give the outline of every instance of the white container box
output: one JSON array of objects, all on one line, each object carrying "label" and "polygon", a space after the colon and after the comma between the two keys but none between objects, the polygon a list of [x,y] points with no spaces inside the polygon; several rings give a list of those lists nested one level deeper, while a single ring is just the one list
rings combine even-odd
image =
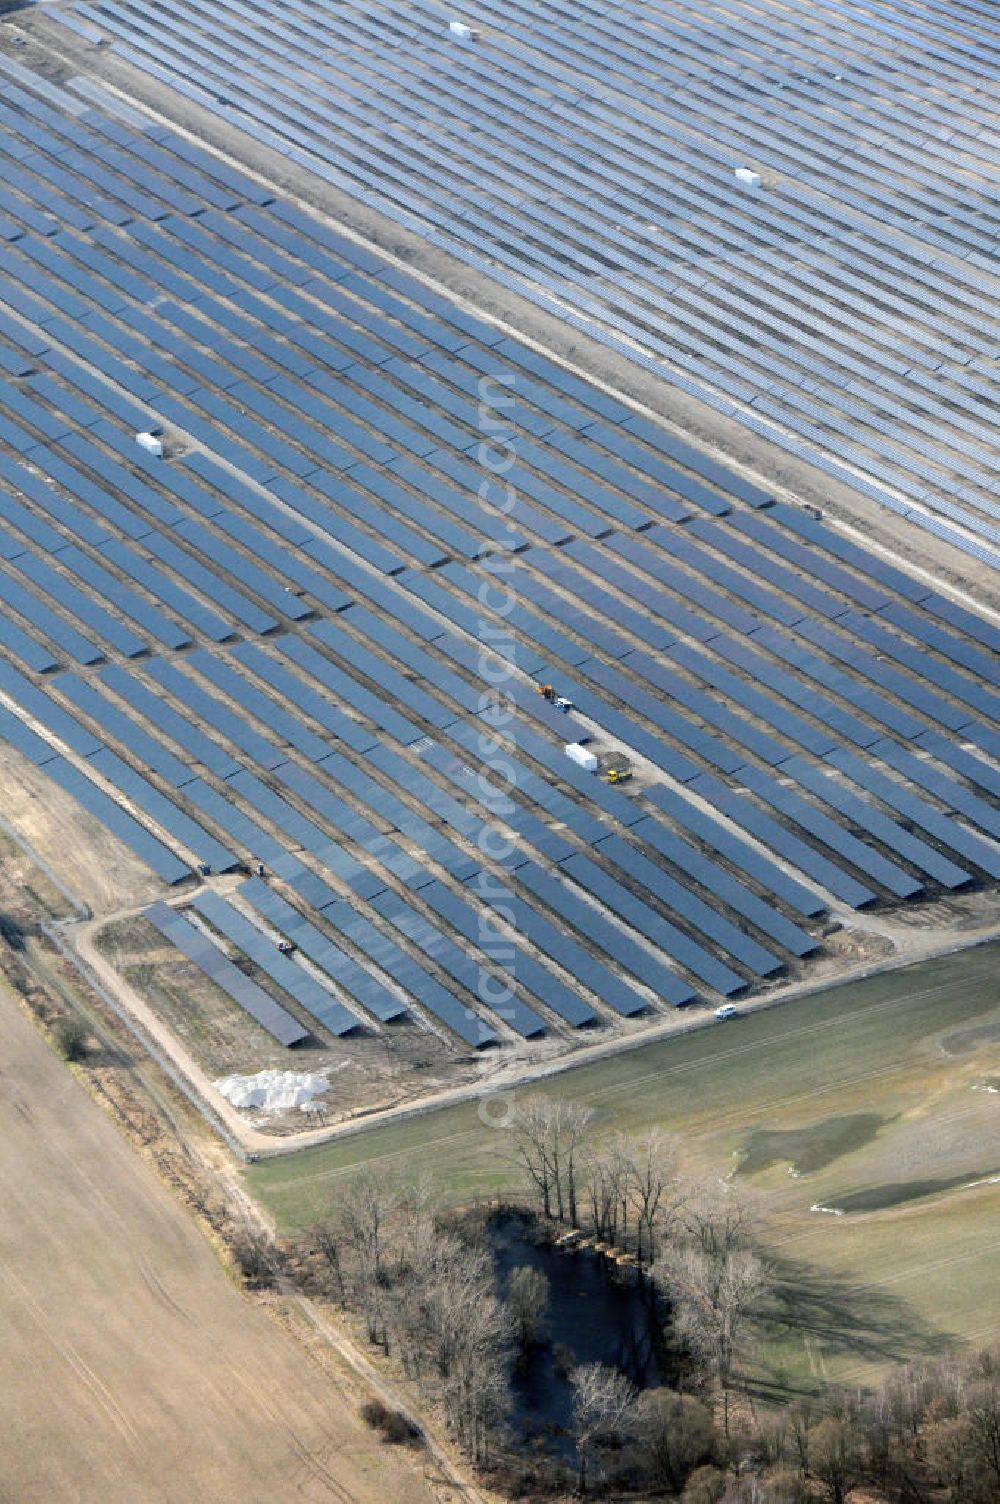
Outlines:
[{"label": "white container box", "polygon": [[137,445],[147,452],[157,457],[162,457],[163,447],[161,440],[155,434],[148,432],[138,432],[135,437]]},{"label": "white container box", "polygon": [[598,767],[598,757],[586,747],[579,743],[566,744],[565,751],[567,757],[586,771],[591,772],[596,772]]},{"label": "white container box", "polygon": [[449,32],[454,36],[464,40],[472,40],[473,36],[472,28],[465,23],[458,21],[451,21],[449,24]]},{"label": "white container box", "polygon": [[746,186],[755,189],[761,188],[761,179],[759,174],[748,168],[737,168],[735,171],[735,176],[738,181]]}]

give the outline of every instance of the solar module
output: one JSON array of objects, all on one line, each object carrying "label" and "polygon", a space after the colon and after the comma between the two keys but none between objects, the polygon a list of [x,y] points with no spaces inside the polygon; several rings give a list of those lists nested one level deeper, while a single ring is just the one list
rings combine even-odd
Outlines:
[{"label": "solar module", "polygon": [[778,812],[788,817],[816,840],[825,845],[873,881],[882,885],[897,898],[914,897],[923,892],[923,885],[893,863],[886,860],[861,840],[851,834],[773,776],[746,767],[740,774],[747,787]]},{"label": "solar module", "polygon": [[254,763],[265,769],[274,768],[286,759],[286,753],[260,735],[245,718],[227,707],[217,696],[206,691],[190,676],[178,669],[174,662],[158,658],[151,658],[143,663],[143,672],[176,700],[197,721],[218,731]]},{"label": "solar module", "polygon": [[783,767],[798,783],[852,821],[854,825],[949,890],[959,889],[971,881],[971,875],[891,820],[886,818],[868,801],[854,795],[825,771],[803,763],[801,759],[790,759]]},{"label": "solar module", "polygon": [[[689,785],[692,791],[735,824],[740,829],[789,862],[799,871],[854,908],[865,908],[876,900],[876,894],[813,847],[757,807],[744,795],[728,787],[710,775],[701,775]],[[807,895],[810,891],[797,885]]]},{"label": "solar module", "polygon": [[96,689],[92,683],[69,673],[64,673],[54,682],[59,693],[69,699],[101,728],[102,734],[109,735],[135,755],[137,759],[157,773],[173,786],[179,788],[194,776],[190,768],[164,748],[158,736],[147,733]]},{"label": "solar module", "polygon": [[766,508],[772,505],[773,497],[761,488],[755,485],[699,449],[676,436],[649,419],[628,413],[621,418],[622,426],[630,433],[641,438],[679,464],[692,471],[723,491],[737,497],[753,508]]},{"label": "solar module", "polygon": [[[726,516],[731,510],[730,504],[719,495],[690,475],[660,460],[650,447],[645,447],[634,440],[621,427],[591,422],[585,429],[587,437],[627,462],[642,474],[650,477],[671,492],[714,516]],[[670,521],[688,521],[693,515],[689,509],[676,503],[670,513],[661,508],[661,515],[668,516]]]},{"label": "solar module", "polygon": [[[638,538],[620,534],[608,539],[608,547],[630,561],[681,598],[679,602],[659,591],[657,614],[696,641],[709,641],[719,634],[719,620],[741,633],[751,632],[760,624],[757,616],[731,601],[721,592],[678,567],[669,557],[674,545],[673,533],[656,526]],[[622,571],[622,587],[633,588],[633,576]]]},{"label": "solar module", "polygon": [[[900,672],[880,656],[829,628],[805,621],[799,624],[798,630],[817,646],[858,673],[881,690],[887,691],[922,716],[934,721],[950,730],[956,730],[968,721],[968,714],[951,705],[939,695],[928,689],[924,683]],[[837,625],[847,625],[856,633],[861,632],[870,636],[871,623],[869,618],[850,618]],[[924,729],[920,721],[912,729]]]},{"label": "solar module", "polygon": [[4,558],[16,557],[24,548],[24,544],[10,534],[8,528],[15,528],[26,537],[43,549],[52,550],[62,547],[64,540],[47,522],[36,516],[25,506],[0,489],[0,517],[5,525],[2,544]]},{"label": "solar module", "polygon": [[804,682],[800,672],[786,672],[754,649],[758,646],[772,649],[778,657],[795,662],[797,669],[801,662],[793,643],[778,630],[764,629],[753,634],[752,646],[744,642],[717,640],[713,645],[715,651],[748,674],[756,685],[765,686],[820,721],[830,731],[814,730],[799,718],[787,721],[789,735],[808,750],[819,753],[835,745],[838,735],[865,748],[877,738],[877,730]]},{"label": "solar module", "polygon": [[[57,522],[62,522],[85,543],[101,544],[108,536],[108,528],[95,520],[47,483],[41,475],[3,454],[0,458],[0,475]],[[32,463],[62,485],[67,480],[72,494],[93,503],[85,488],[87,482],[48,448],[37,448]],[[36,520],[34,530],[28,536],[49,550],[62,546],[63,540],[43,522]],[[10,519],[26,533],[31,521],[17,502],[8,501]],[[123,515],[116,519],[131,526],[132,520],[125,508],[119,508]],[[149,532],[149,522],[136,531]]]},{"label": "solar module", "polygon": [[[747,884],[738,880],[716,862],[705,856],[690,841],[670,830],[655,818],[645,817],[633,827],[632,834],[656,850],[682,872],[725,903],[726,907],[741,915],[765,935],[796,956],[807,956],[819,948],[819,942],[800,927],[789,920],[775,907],[759,898]],[[708,845],[718,830],[718,850],[739,866],[744,852],[751,853],[747,867],[755,866],[751,849],[735,837],[729,837],[707,816],[700,820],[693,806],[688,806],[692,817],[689,821],[692,835],[701,830]],[[684,806],[685,802],[680,795],[668,795],[664,805]],[[659,803],[657,795],[665,791],[658,787],[650,791],[652,802]],[[765,872],[770,864],[762,858],[758,872]]]},{"label": "solar module", "polygon": [[209,864],[213,870],[224,872],[237,866],[236,858],[227,848],[213,838],[196,822],[109,748],[103,746],[89,757],[88,763],[158,825],[191,851],[196,862]]},{"label": "solar module", "polygon": [[[276,776],[291,789],[300,794],[309,807],[343,835],[362,846],[410,887],[421,887],[432,880],[431,874],[392,838],[383,834],[367,815],[359,812],[328,786],[296,764],[289,763],[276,770]],[[336,778],[373,812],[394,823],[430,855],[449,868],[461,869],[469,862],[451,844],[361,771],[355,769],[336,753],[319,765],[332,777]],[[373,885],[372,893],[386,885],[348,854],[326,842],[310,847],[321,860],[355,886],[357,881]]]},{"label": "solar module", "polygon": [[25,711],[80,757],[88,758],[98,751],[101,745],[100,741],[84,728],[78,720],[66,711],[42,689],[33,684],[30,680],[4,661],[0,659],[0,690],[14,700]]},{"label": "solar module", "polygon": [[[98,601],[118,606],[151,642],[184,650],[193,635],[222,643],[243,627],[273,637],[217,654],[192,643],[187,669],[157,658],[137,676],[116,665],[95,679],[136,711],[137,721],[85,680],[63,674],[68,696],[120,747],[180,791],[242,850],[281,864],[298,840],[362,898],[397,906],[379,872],[437,898],[468,928],[475,916],[433,873],[472,881],[476,864],[438,825],[478,839],[481,802],[483,647],[502,618],[499,661],[558,684],[601,729],[695,791],[726,792],[734,825],[722,826],[678,791],[653,783],[637,801],[567,764],[561,746],[574,722],[547,708],[519,673],[509,695],[517,788],[503,822],[516,838],[502,865],[566,905],[537,932],[602,970],[587,989],[627,1010],[633,989],[587,949],[592,932],[615,946],[625,937],[577,888],[534,866],[530,851],[602,883],[602,899],[723,976],[780,965],[770,945],[805,956],[816,942],[756,891],[800,914],[820,912],[823,902],[736,833],[737,824],[857,906],[875,898],[856,871],[903,897],[912,878],[880,855],[884,848],[948,887],[968,874],[907,827],[932,817],[969,846],[959,855],[979,872],[993,849],[953,817],[995,834],[996,813],[958,777],[991,795],[989,763],[947,737],[932,742],[928,722],[995,756],[990,628],[850,537],[787,505],[538,352],[525,348],[303,211],[239,193],[232,171],[157,132],[132,154],[125,123],[75,136],[57,94],[29,140],[8,108],[0,125],[22,142],[16,160],[36,199],[50,192],[33,164],[51,136],[62,155],[48,182],[95,217],[134,156],[151,186],[140,222],[81,236],[39,224],[12,241],[13,295],[85,364],[56,352],[8,401],[10,438],[56,486],[11,460],[28,507],[0,496],[8,604],[61,653],[141,652],[145,644]],[[519,234],[526,213],[553,293],[605,300],[627,333],[636,286],[629,259],[647,220],[672,239],[669,258],[652,261],[644,327],[652,339],[670,335],[676,368],[758,383],[748,424],[787,410],[828,429],[838,411],[855,420],[869,356],[846,346],[866,338],[869,301],[858,286],[852,324],[795,353],[797,387],[788,395],[782,342],[761,327],[753,351],[715,349],[693,300],[706,266],[738,347],[754,326],[743,277],[751,244],[783,255],[787,232],[702,173],[711,208],[674,173],[669,196],[647,171],[654,142],[642,131],[622,173],[602,154],[619,226],[609,245],[583,186],[591,139],[580,125],[579,175],[527,208],[488,182],[464,225],[470,235]],[[480,506],[476,447],[481,378],[510,372],[521,431],[514,533],[501,512]],[[860,750],[894,768],[908,802],[913,784],[949,807],[947,815],[920,798],[893,817],[806,761]],[[913,455],[933,463],[907,405],[910,362],[950,355],[947,337],[917,339],[901,317],[875,353],[888,399],[903,402]],[[545,144],[522,58],[504,38],[504,90],[516,86],[522,137],[493,143],[516,176]],[[132,456],[133,431],[159,384],[164,417],[213,452],[159,463]],[[480,606],[486,571],[466,564],[495,550],[530,550],[512,575],[523,598],[509,614]],[[366,97],[341,17],[326,16],[347,49],[341,130],[357,147]],[[685,985],[637,944],[633,971],[675,1002]],[[966,424],[954,452],[972,462],[990,430]],[[568,131],[578,96],[556,90],[549,108]],[[580,851],[597,842],[623,876],[616,884]],[[129,780],[135,770],[95,742],[87,755]],[[784,293],[784,263],[759,290],[762,311]],[[401,912],[423,943],[434,939],[414,901]],[[407,801],[354,762],[354,753],[413,794]],[[427,726],[467,752],[470,765],[426,741]],[[956,501],[975,506],[971,471],[956,469]],[[597,22],[590,8],[572,48],[592,49]],[[256,96],[262,109],[297,107],[289,90]],[[168,364],[120,380],[145,353]],[[318,612],[327,618],[301,633],[276,629]],[[449,107],[464,108],[464,83],[446,78]],[[532,958],[531,991],[558,980]],[[507,120],[499,82],[492,84],[493,124]],[[797,205],[798,224],[823,217],[812,200]],[[586,267],[563,254],[572,235],[586,251]],[[393,745],[397,738],[425,759],[426,775]],[[396,60],[430,100],[409,53]],[[147,726],[159,728],[183,756],[158,747]],[[63,715],[62,726],[82,745],[87,729]],[[170,12],[162,45],[175,45],[178,17]],[[242,803],[261,813],[280,838],[243,813]],[[445,159],[425,137],[422,165]],[[460,986],[469,958],[450,950]],[[647,814],[652,804],[692,839]],[[718,206],[739,245],[725,244]],[[573,989],[552,992],[572,1014]],[[415,859],[386,827],[427,855]],[[825,255],[810,285],[822,291]]]},{"label": "solar module", "polygon": [[545,1021],[525,1004],[510,985],[467,956],[449,939],[393,893],[385,892],[372,899],[373,907],[429,956],[459,984],[477,996],[481,1006],[488,1007],[523,1038],[537,1038],[546,1032]]},{"label": "solar module", "polygon": [[192,639],[188,633],[147,602],[133,589],[94,561],[73,545],[59,547],[55,556],[59,562],[83,580],[102,599],[111,603],[152,638],[167,648],[175,649],[189,645]]},{"label": "solar module", "polygon": [[228,780],[228,787],[241,796],[278,829],[289,842],[314,852],[322,851],[329,843],[329,837],[304,815],[250,771],[243,769]]},{"label": "solar module", "polygon": [[158,876],[170,886],[191,876],[191,869],[114,800],[93,782],[78,768],[60,756],[44,763],[44,771],[115,836],[127,846]]},{"label": "solar module", "polygon": [[359,1019],[339,1002],[292,958],[278,952],[274,941],[223,898],[213,892],[204,891],[194,899],[194,908],[217,930],[236,945],[269,977],[336,1038],[350,1032],[359,1026]]},{"label": "solar module", "polygon": [[873,746],[873,754],[907,778],[911,782],[933,794],[955,812],[959,813],[995,839],[1000,839],[1000,814],[982,799],[974,795],[955,780],[932,766],[927,760],[900,746],[888,738]]},{"label": "solar module", "polygon": [[781,971],[783,963],[737,926],[619,836],[611,835],[597,843],[596,849],[658,900],[730,957],[734,963],[744,965],[757,976],[769,976]]},{"label": "solar module", "polygon": [[695,993],[673,970],[639,945],[595,908],[580,898],[574,889],[550,874],[544,872],[532,862],[518,869],[516,876],[529,890],[573,926],[578,935],[594,943],[668,1004],[680,1007],[695,1000]]},{"label": "solar module", "polygon": [[278,639],[277,645],[280,651],[337,697],[406,745],[420,739],[424,733],[387,702],[385,696],[379,695],[368,689],[347,672],[339,667],[309,643],[290,635]]},{"label": "solar module", "polygon": [[[155,564],[145,559],[134,549],[116,539],[110,539],[102,547],[103,556],[159,600],[189,626],[217,642],[223,642],[234,635],[234,627],[216,612],[207,607],[187,590],[180,586]],[[151,551],[156,552],[155,541]]]},{"label": "solar module", "polygon": [[[981,682],[977,683],[950,665],[940,663],[925,649],[936,646],[932,640],[933,628],[927,631],[919,645],[906,642],[895,633],[888,631],[877,621],[851,613],[843,619],[844,624],[882,657],[893,659],[921,678],[972,709],[978,715],[1000,720],[1000,697]],[[926,701],[927,706],[935,705],[935,719],[942,720],[938,696]],[[993,680],[992,670],[987,679]]]},{"label": "solar module", "polygon": [[993,878],[1000,876],[1000,846],[980,835],[968,830],[956,820],[938,811],[924,799],[907,790],[905,786],[854,755],[845,752],[831,754],[828,760],[854,781],[899,812],[905,818],[968,861],[973,863]]},{"label": "solar module", "polygon": [[252,724],[259,724],[275,735],[279,741],[288,743],[311,761],[319,761],[331,752],[331,744],[324,738],[311,731],[295,716],[289,712],[271,695],[259,689],[223,656],[197,649],[186,657],[187,664],[240,706]]},{"label": "solar module", "polygon": [[40,673],[50,672],[58,667],[58,662],[52,655],[50,651],[14,622],[5,614],[0,620],[0,642],[16,659],[28,668]]},{"label": "solar module", "polygon": [[673,924],[663,918],[585,856],[575,854],[560,865],[560,870],[569,874],[620,918],[651,940],[669,956],[690,970],[709,986],[729,997],[745,989],[747,984],[744,978],[722,963]]},{"label": "solar module", "polygon": [[1000,651],[1000,631],[968,609],[937,594],[930,594],[921,600],[921,609],[931,613],[970,636],[995,652]]},{"label": "solar module", "polygon": [[336,902],[322,910],[323,916],[334,927],[350,938],[374,964],[384,971],[424,1008],[467,1044],[476,1049],[484,1048],[499,1041],[495,1031],[471,1009],[464,1005],[400,947],[345,902]]},{"label": "solar module", "polygon": [[378,686],[384,700],[394,704],[401,704],[435,726],[443,727],[455,719],[455,714],[418,685],[414,684],[401,672],[350,636],[339,622],[322,621],[308,625],[309,634],[331,648],[333,652]]},{"label": "solar module", "polygon": [[[669,657],[702,682],[789,740],[818,753],[830,745],[830,733],[818,730],[772,697],[757,689],[755,685],[728,671],[701,650],[677,642],[668,651]],[[763,761],[774,767],[789,754],[776,737],[751,727],[739,733],[734,728],[730,733]],[[707,711],[702,700],[701,712],[710,723],[719,717],[719,711]]]},{"label": "solar module", "polygon": [[184,787],[184,797],[216,823],[231,840],[248,851],[252,862],[264,861],[272,863],[285,854],[285,846],[227,798],[200,778],[195,778]]},{"label": "solar module", "polygon": [[[802,621],[797,626],[795,639],[776,630],[767,629],[755,634],[754,640],[794,668],[798,673],[830,690],[871,721],[875,727],[885,727],[907,737],[917,736],[922,726],[921,721],[886,695],[812,651],[805,643],[815,643],[817,647],[826,647],[821,628],[817,623]],[[859,720],[850,739],[864,746],[862,724]],[[841,712],[841,726],[846,728],[847,724]]]},{"label": "solar module", "polygon": [[297,948],[332,978],[354,1001],[382,1022],[393,1022],[406,1017],[406,1008],[395,996],[337,946],[315,925],[259,878],[254,878],[240,886],[240,896],[280,930]]},{"label": "solar module", "polygon": [[[524,556],[527,563],[571,592],[576,599],[594,607],[605,618],[616,622],[655,650],[664,648],[674,641],[676,634],[651,621],[631,604],[632,599],[641,599],[641,590],[629,589],[630,578],[625,571],[617,571],[589,544],[575,541],[558,553],[532,549]],[[623,601],[567,562],[570,558],[582,564],[603,579],[607,579],[627,590],[629,599]],[[642,604],[651,606],[656,597],[647,595]]]},{"label": "solar module", "polygon": [[215,946],[181,915],[164,903],[157,903],[145,911],[145,916],[164,937],[178,949],[247,1012],[279,1043],[289,1046],[302,1042],[310,1036],[294,1017],[241,971]]},{"label": "solar module", "polygon": [[486,954],[492,962],[520,985],[524,985],[542,1002],[574,1028],[596,1023],[596,1013],[572,989],[543,967],[520,945],[515,952],[499,931],[490,928],[481,912],[440,883],[435,883],[422,890],[422,898],[443,919]]},{"label": "solar module", "polygon": [[[240,624],[259,634],[272,632],[279,624],[278,619],[263,610],[247,596],[233,587],[215,570],[207,566],[199,555],[204,554],[197,536],[191,537],[191,546],[198,552],[190,552],[180,547],[171,539],[159,534],[143,540],[143,544],[153,552],[158,562],[164,564],[224,610]],[[219,551],[222,568],[226,567],[224,551]]]},{"label": "solar module", "polygon": [[928,603],[923,601],[919,612],[901,604],[892,604],[880,611],[880,620],[888,621],[905,631],[920,643],[930,648],[989,683],[1000,684],[1000,670],[995,655],[982,651],[954,633],[942,629],[922,614],[928,609]]},{"label": "solar module", "polygon": [[952,739],[934,731],[926,731],[915,738],[915,745],[927,750],[933,757],[966,778],[978,787],[1000,797],[1000,773],[972,751],[956,744]]},{"label": "solar module", "polygon": [[58,757],[53,747],[29,728],[18,716],[0,704],[0,737],[12,745],[38,767]]},{"label": "solar module", "polygon": [[810,517],[804,511],[787,503],[779,503],[770,510],[769,517],[800,538],[855,569],[864,580],[874,581],[916,604],[932,594],[928,587],[887,562],[879,555]]},{"label": "solar module", "polygon": [[[238,770],[238,765],[214,742],[209,738],[193,718],[177,712],[163,696],[155,695],[133,672],[118,665],[110,665],[99,674],[100,681],[148,720],[160,734],[169,738],[193,759],[221,778],[226,779]],[[160,747],[160,755],[167,756],[164,748]]]},{"label": "solar module", "polygon": [[[351,483],[342,486],[342,502],[348,504],[358,495],[355,486],[361,486],[389,508],[393,514],[402,514],[438,540],[438,556],[441,548],[464,557],[473,558],[485,549],[484,539],[473,528],[461,525],[450,518],[439,514],[429,502],[431,497],[418,497],[394,481],[391,474],[366,465],[351,466]],[[433,559],[435,554],[423,546],[420,551],[425,559]],[[369,505],[368,510],[373,519],[378,517]]]},{"label": "solar module", "polygon": [[[479,872],[470,879],[469,886],[479,899],[502,920],[512,925],[517,936],[523,936],[558,964],[617,1014],[630,1018],[648,1010],[647,1001],[633,986],[590,953],[585,946],[572,939],[566,930],[549,921],[534,905],[517,896],[512,889],[501,886],[491,874]],[[493,923],[484,931],[489,939],[495,932],[502,946],[507,932]],[[580,1026],[588,1021],[581,1015],[586,1007],[579,998],[577,1012],[569,1021],[580,1019]],[[428,890],[427,899],[433,903],[432,890]]]}]

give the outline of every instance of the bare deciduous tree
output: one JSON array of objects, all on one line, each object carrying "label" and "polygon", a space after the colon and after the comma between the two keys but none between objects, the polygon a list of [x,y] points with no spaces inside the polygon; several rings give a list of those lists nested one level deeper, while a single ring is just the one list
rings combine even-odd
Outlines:
[{"label": "bare deciduous tree", "polygon": [[754,1221],[751,1209],[737,1195],[706,1188],[702,1193],[691,1197],[683,1213],[688,1240],[669,1247],[654,1268],[654,1275],[673,1301],[675,1326],[692,1351],[701,1358],[717,1380],[723,1395],[725,1433],[729,1433],[729,1391],[736,1363],[745,1344],[751,1319],[759,1310],[769,1285],[765,1268],[753,1250]]},{"label": "bare deciduous tree", "polygon": [[585,1157],[581,1172],[581,1181],[594,1232],[599,1239],[612,1243],[616,1242],[618,1213],[621,1197],[620,1181],[624,1166],[616,1147],[604,1147],[590,1151]]},{"label": "bare deciduous tree", "polygon": [[[387,1349],[390,1337],[406,1372],[422,1379],[441,1401],[450,1428],[476,1463],[485,1462],[493,1435],[509,1409],[510,1316],[497,1294],[495,1269],[487,1247],[440,1228],[422,1197],[408,1194],[396,1199],[394,1236],[384,1224],[380,1229],[379,1294],[374,1297]],[[376,1267],[370,1257],[363,1267],[370,1274]],[[368,1308],[362,1296],[361,1309]]]},{"label": "bare deciduous tree", "polygon": [[676,1173],[676,1148],[672,1141],[655,1129],[634,1144],[628,1157],[629,1169],[627,1187],[635,1213],[637,1229],[637,1258],[640,1263],[655,1261],[657,1233],[670,1230],[679,1213],[682,1196]]},{"label": "bare deciduous tree", "polygon": [[593,1118],[593,1110],[582,1104],[536,1096],[526,1098],[517,1105],[513,1130],[516,1157],[540,1196],[544,1216],[577,1225],[579,1173],[581,1153],[587,1132]]},{"label": "bare deciduous tree", "polygon": [[549,1104],[546,1098],[536,1096],[522,1099],[517,1103],[513,1124],[513,1140],[515,1155],[529,1181],[540,1197],[543,1215],[547,1220],[553,1216],[553,1175],[548,1130]]},{"label": "bare deciduous tree", "polygon": [[313,1230],[311,1236],[313,1245],[320,1257],[334,1295],[337,1300],[344,1301],[347,1293],[344,1271],[342,1261],[340,1237],[336,1228],[326,1223],[320,1223]]},{"label": "bare deciduous tree", "polygon": [[681,1221],[687,1240],[700,1247],[708,1256],[719,1257],[728,1252],[753,1247],[756,1240],[756,1219],[753,1207],[744,1195],[738,1194],[729,1183],[713,1180],[690,1182],[684,1201]]},{"label": "bare deciduous tree", "polygon": [[682,1495],[682,1504],[718,1504],[726,1490],[726,1475],[719,1469],[709,1464],[697,1469],[690,1477]]},{"label": "bare deciduous tree", "polygon": [[823,1486],[829,1504],[844,1504],[849,1490],[857,1480],[858,1462],[858,1441],[855,1429],[841,1417],[828,1416],[815,1427],[811,1440],[812,1470]]},{"label": "bare deciduous tree", "polygon": [[492,1294],[484,1294],[466,1312],[460,1341],[443,1387],[443,1396],[452,1429],[475,1463],[482,1464],[488,1460],[492,1439],[508,1413],[510,1402],[508,1368],[509,1316],[503,1304]]},{"label": "bare deciduous tree", "polygon": [[629,1231],[629,1215],[631,1203],[633,1167],[630,1143],[624,1135],[619,1135],[616,1140],[612,1149],[614,1176],[618,1197],[613,1233],[613,1241],[620,1241],[622,1246],[627,1248]]},{"label": "bare deciduous tree", "polygon": [[694,1468],[710,1460],[715,1450],[716,1436],[711,1416],[706,1407],[693,1397],[658,1388],[647,1390],[639,1396],[636,1413],[635,1432],[646,1476],[658,1486],[673,1493],[680,1491]]},{"label": "bare deciduous tree", "polygon": [[381,1343],[387,1349],[389,1340],[385,1314],[386,1266],[390,1251],[391,1228],[403,1202],[403,1188],[396,1178],[366,1168],[338,1192],[337,1204],[330,1235],[338,1244],[341,1258],[345,1258],[367,1326],[369,1341]]},{"label": "bare deciduous tree", "polygon": [[515,1341],[523,1355],[540,1341],[545,1328],[550,1296],[549,1279],[539,1270],[525,1264],[512,1270],[507,1283],[507,1297]]},{"label": "bare deciduous tree", "polygon": [[593,1110],[583,1104],[563,1101],[556,1104],[551,1119],[553,1154],[560,1219],[567,1215],[572,1226],[578,1226],[578,1184],[579,1164],[587,1133],[593,1121]]},{"label": "bare deciduous tree", "polygon": [[635,1386],[618,1370],[596,1362],[579,1366],[573,1370],[570,1380],[573,1392],[573,1419],[578,1461],[578,1486],[581,1493],[586,1490],[591,1460],[598,1443],[620,1443],[630,1431],[637,1397]]},{"label": "bare deciduous tree", "polygon": [[966,1398],[966,1412],[970,1425],[971,1459],[976,1491],[973,1498],[1000,1498],[1000,1365],[995,1354],[980,1354],[981,1375],[974,1381]]}]

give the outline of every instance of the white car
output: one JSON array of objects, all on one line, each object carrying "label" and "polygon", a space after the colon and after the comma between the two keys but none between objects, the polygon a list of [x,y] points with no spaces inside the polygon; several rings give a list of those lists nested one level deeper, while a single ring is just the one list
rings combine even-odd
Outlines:
[{"label": "white car", "polygon": [[720,1020],[726,1020],[736,1018],[740,1016],[740,1011],[734,1004],[726,1004],[715,1009],[715,1017]]}]

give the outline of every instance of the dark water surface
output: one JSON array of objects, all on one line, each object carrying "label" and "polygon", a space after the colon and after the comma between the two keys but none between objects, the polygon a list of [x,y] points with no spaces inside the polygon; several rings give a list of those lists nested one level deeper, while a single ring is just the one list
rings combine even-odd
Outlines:
[{"label": "dark water surface", "polygon": [[655,1340],[656,1322],[648,1282],[639,1283],[633,1272],[617,1276],[600,1256],[590,1253],[557,1253],[552,1248],[535,1246],[531,1225],[512,1217],[491,1226],[490,1233],[503,1291],[510,1271],[525,1264],[541,1271],[549,1281],[550,1297],[546,1338],[513,1373],[515,1428],[550,1438],[553,1450],[568,1456],[572,1449],[568,1437],[558,1434],[570,1426],[573,1399],[567,1371],[575,1363],[600,1362],[621,1369],[641,1388],[659,1384],[663,1378]]},{"label": "dark water surface", "polygon": [[880,1184],[841,1196],[829,1197],[830,1209],[846,1213],[882,1210],[947,1192],[954,1189],[980,1183],[991,1178],[991,1174],[966,1172],[949,1177]]},{"label": "dark water surface", "polygon": [[806,1127],[785,1130],[757,1129],[748,1134],[737,1169],[738,1174],[746,1176],[760,1172],[777,1163],[788,1163],[797,1175],[807,1175],[815,1172],[871,1142],[890,1119],[871,1113],[827,1118]]}]

